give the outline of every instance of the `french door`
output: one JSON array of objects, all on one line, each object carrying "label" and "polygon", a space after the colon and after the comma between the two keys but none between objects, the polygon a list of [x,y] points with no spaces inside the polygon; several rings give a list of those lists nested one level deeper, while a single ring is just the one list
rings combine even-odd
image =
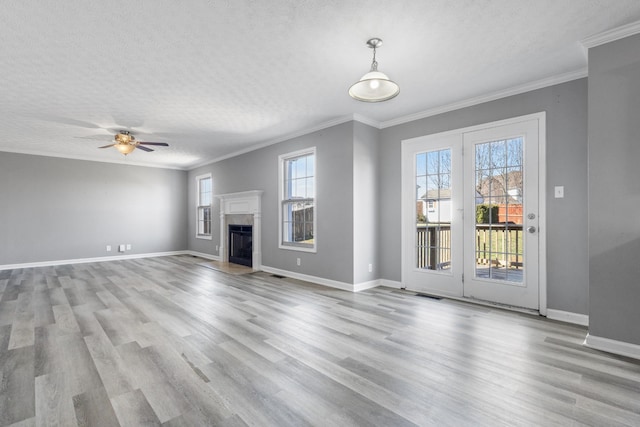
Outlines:
[{"label": "french door", "polygon": [[410,289],[448,296],[462,297],[463,251],[463,163],[461,140],[460,135],[448,133],[423,137],[403,143],[403,163],[402,167],[403,183],[403,249],[402,253],[403,265],[403,285]]},{"label": "french door", "polygon": [[402,264],[402,281],[405,288],[439,295],[474,299],[536,310],[540,309],[540,277],[540,225],[541,201],[544,195],[540,191],[540,153],[544,141],[544,113],[402,141]]}]

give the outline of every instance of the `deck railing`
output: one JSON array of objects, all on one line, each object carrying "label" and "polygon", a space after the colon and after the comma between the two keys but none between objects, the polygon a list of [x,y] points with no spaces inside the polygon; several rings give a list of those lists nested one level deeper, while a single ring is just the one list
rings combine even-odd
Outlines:
[{"label": "deck railing", "polygon": [[[494,224],[476,224],[476,263],[481,264],[489,264],[517,269],[523,267],[523,224],[501,223]],[[450,223],[430,223],[428,224],[417,224],[416,249],[418,268],[437,270],[445,270],[451,267],[451,228]]]}]

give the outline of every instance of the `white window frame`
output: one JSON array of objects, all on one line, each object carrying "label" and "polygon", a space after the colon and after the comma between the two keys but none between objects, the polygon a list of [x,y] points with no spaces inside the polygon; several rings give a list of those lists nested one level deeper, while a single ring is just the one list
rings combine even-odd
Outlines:
[{"label": "white window frame", "polygon": [[[278,236],[279,248],[289,250],[305,252],[317,252],[317,216],[318,218],[317,187],[318,165],[316,151],[316,147],[312,147],[280,155],[278,158],[279,165],[278,190],[279,197],[278,198]],[[302,199],[305,201],[313,201],[313,244],[288,242],[283,242],[283,224],[284,220],[283,215],[284,205],[287,200],[285,197],[285,189],[286,177],[285,162],[291,159],[311,155],[314,157],[314,198]]]},{"label": "white window frame", "polygon": [[[196,181],[196,238],[208,240],[212,240],[213,214],[212,204],[213,200],[213,188],[212,173],[200,175],[195,177]],[[209,179],[211,183],[210,203],[206,205],[202,205],[200,195],[201,195],[200,188],[201,182],[206,179]],[[200,213],[202,209],[208,207],[210,211],[209,226],[209,233],[200,233]]]}]

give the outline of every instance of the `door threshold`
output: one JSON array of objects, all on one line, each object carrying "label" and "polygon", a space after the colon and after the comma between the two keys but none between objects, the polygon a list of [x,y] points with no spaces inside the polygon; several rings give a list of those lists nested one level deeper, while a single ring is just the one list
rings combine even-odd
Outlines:
[{"label": "door threshold", "polygon": [[483,300],[470,297],[465,297],[461,298],[456,298],[457,300],[469,302],[475,304],[508,310],[517,312],[536,316],[540,316],[539,310],[531,309],[524,307],[515,306],[506,304]]},{"label": "door threshold", "polygon": [[416,291],[402,287],[403,290],[415,293],[417,296],[428,297],[434,299],[448,299],[454,301],[463,302],[478,305],[489,307],[502,309],[515,312],[532,315],[533,316],[542,316],[538,310],[505,304],[484,300],[468,297],[460,297],[432,292]]}]

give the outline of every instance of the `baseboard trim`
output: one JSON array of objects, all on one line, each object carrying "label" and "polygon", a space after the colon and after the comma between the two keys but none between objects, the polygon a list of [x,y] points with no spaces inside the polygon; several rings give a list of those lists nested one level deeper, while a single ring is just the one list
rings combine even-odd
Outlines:
[{"label": "baseboard trim", "polygon": [[547,309],[547,313],[546,316],[548,319],[566,322],[583,326],[589,326],[589,316],[584,314],[576,313],[553,309]]},{"label": "baseboard trim", "polygon": [[[215,255],[189,250],[177,251],[137,254],[121,255],[103,257],[83,258],[12,264],[0,265],[0,271],[5,270],[31,268],[46,267],[73,264],[77,264],[103,262],[167,256],[182,255],[188,255],[195,256],[215,261],[221,261],[220,257]],[[270,267],[262,265],[261,270],[272,274],[276,274],[330,287],[352,292],[357,292],[368,289],[374,288],[382,284],[382,280],[376,280],[354,284],[336,281],[329,279],[308,275]]]},{"label": "baseboard trim", "polygon": [[615,340],[591,335],[588,333],[583,344],[587,347],[636,359],[640,359],[640,345]]},{"label": "baseboard trim", "polygon": [[347,283],[319,277],[276,268],[262,265],[261,270],[268,273],[305,281],[312,283],[334,288],[351,292],[357,292],[379,286],[381,281],[377,280],[355,284],[351,284]]},{"label": "baseboard trim", "polygon": [[379,279],[377,280],[370,281],[358,283],[353,285],[353,288],[354,292],[359,292],[365,290],[374,288],[380,286],[380,281]]},{"label": "baseboard trim", "polygon": [[172,251],[168,252],[147,253],[141,254],[120,255],[104,257],[83,258],[75,259],[57,260],[37,262],[13,264],[0,265],[0,270],[18,269],[44,267],[74,264],[101,262],[124,260],[143,258],[157,257],[179,255],[189,254],[189,251]]},{"label": "baseboard trim", "polygon": [[188,250],[184,252],[186,254],[214,261],[221,261],[221,257],[219,256],[205,253],[189,250]]},{"label": "baseboard trim", "polygon": [[381,286],[397,289],[403,289],[403,285],[400,281],[396,281],[385,279],[379,279],[380,285]]}]

